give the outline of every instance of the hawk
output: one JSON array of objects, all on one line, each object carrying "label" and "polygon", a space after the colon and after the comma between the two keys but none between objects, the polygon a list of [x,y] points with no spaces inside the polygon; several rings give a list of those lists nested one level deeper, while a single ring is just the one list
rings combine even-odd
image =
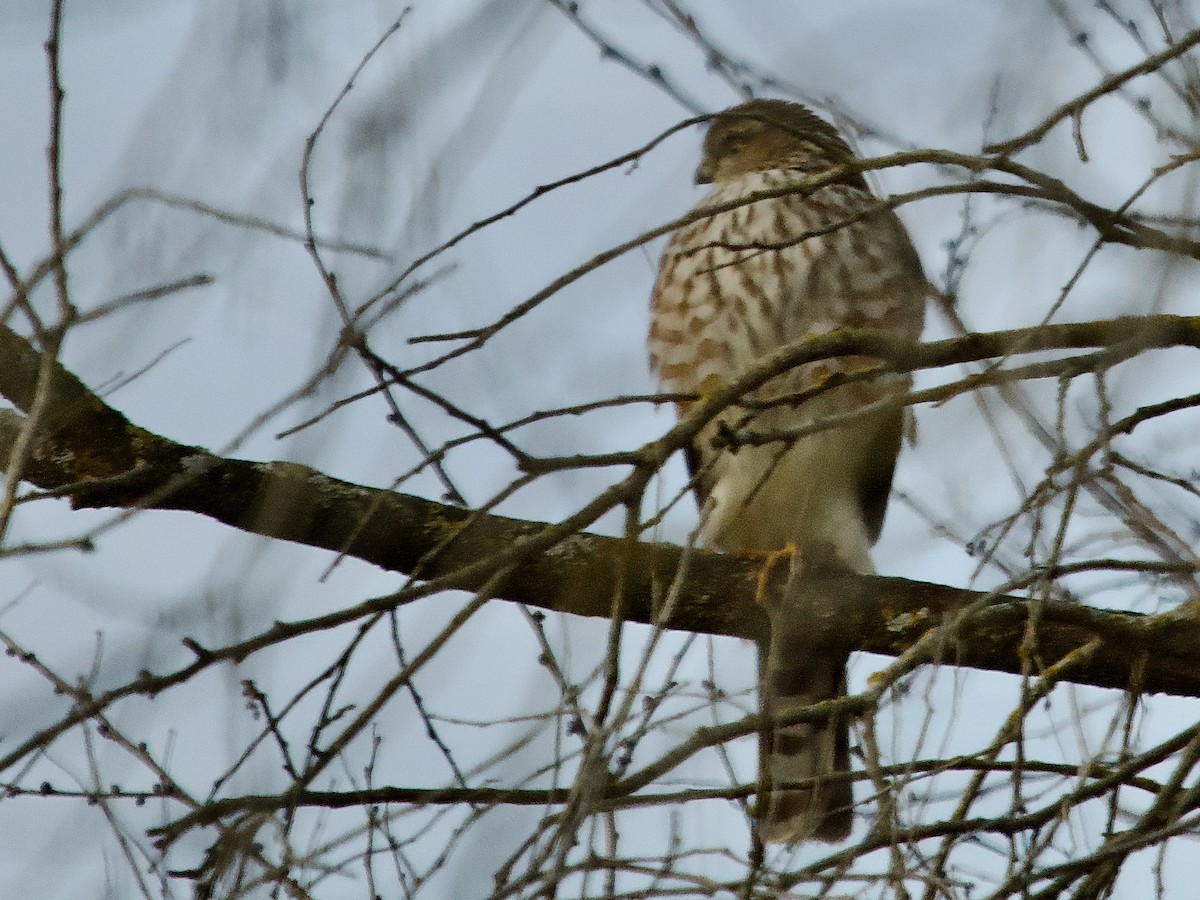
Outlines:
[{"label": "hawk", "polygon": [[[920,335],[929,286],[916,253],[900,220],[874,196],[860,172],[845,171],[815,189],[808,181],[856,158],[837,130],[800,104],[759,98],[728,109],[711,119],[695,181],[713,186],[666,245],[653,293],[649,343],[650,363],[664,392],[699,395],[730,382],[779,347],[842,328],[874,327],[914,340]],[[843,357],[799,366],[779,375],[709,422],[686,453],[701,508],[700,542],[722,551],[768,553],[789,548],[797,566],[872,573],[869,551],[881,529],[904,427],[904,412],[896,406],[865,413],[839,426],[794,437],[797,428],[907,391],[911,379],[893,374],[839,382],[847,374],[873,363],[864,357]],[[771,842],[836,841],[848,837],[854,812],[850,780],[821,778],[849,768],[849,723],[833,719],[781,727],[763,739],[758,815],[760,836]],[[777,715],[841,695],[845,690],[845,652],[779,659],[804,631],[805,621],[772,621],[773,639],[759,679],[763,708]],[[737,445],[738,433],[757,432],[760,442]]]}]

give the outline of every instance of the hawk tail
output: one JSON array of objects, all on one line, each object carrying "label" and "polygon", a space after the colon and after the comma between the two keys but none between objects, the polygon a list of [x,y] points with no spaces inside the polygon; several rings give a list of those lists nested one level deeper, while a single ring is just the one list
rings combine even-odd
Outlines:
[{"label": "hawk tail", "polygon": [[[767,842],[795,844],[811,839],[833,842],[845,839],[851,831],[854,802],[851,782],[844,777],[833,779],[828,776],[849,771],[849,725],[841,716],[774,727],[760,737],[760,835]],[[768,653],[762,687],[763,709],[778,718],[816,703],[845,696],[845,658],[837,655],[815,654],[780,661]]]}]

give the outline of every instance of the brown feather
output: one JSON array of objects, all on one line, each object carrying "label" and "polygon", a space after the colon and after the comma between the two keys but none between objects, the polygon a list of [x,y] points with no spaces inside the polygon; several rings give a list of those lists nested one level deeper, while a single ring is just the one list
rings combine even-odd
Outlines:
[{"label": "brown feather", "polygon": [[[697,207],[729,205],[752,195],[776,195],[700,217],[675,233],[665,249],[652,298],[651,360],[664,391],[705,395],[714,385],[729,384],[769,353],[796,341],[844,327],[878,327],[912,338],[920,334],[928,287],[914,248],[894,212],[880,206],[854,165],[854,153],[833,127],[802,106],[777,100],[752,100],[717,115],[710,124],[696,178],[714,188]],[[814,393],[832,374],[849,372],[874,362],[851,356],[798,366],[752,393],[753,405],[725,410],[684,451],[701,508],[701,543],[713,549],[767,553],[794,546],[797,566],[872,571],[869,552],[882,527],[903,428],[903,413],[886,411],[797,439],[720,449],[712,439],[723,429],[786,432],[906,391],[908,376],[886,375]],[[780,727],[762,739],[760,826],[766,839],[790,843],[808,839],[839,840],[848,835],[854,812],[850,780],[828,777],[850,767],[848,722],[831,720]],[[772,644],[764,656],[763,709],[780,715],[843,694],[846,652],[804,643],[811,624],[803,610],[789,612],[772,617]],[[848,169],[830,183],[812,189],[804,178],[839,167]],[[807,396],[801,403],[780,398]]]}]

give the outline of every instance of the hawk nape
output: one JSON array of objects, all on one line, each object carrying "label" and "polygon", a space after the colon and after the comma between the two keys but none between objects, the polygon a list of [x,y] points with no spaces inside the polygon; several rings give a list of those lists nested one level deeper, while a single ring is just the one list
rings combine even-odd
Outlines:
[{"label": "hawk nape", "polygon": [[[895,213],[880,204],[860,174],[849,170],[815,190],[804,181],[855,159],[852,151],[833,127],[799,104],[775,100],[754,100],[726,110],[710,122],[695,180],[713,187],[694,211],[701,216],[675,233],[665,249],[653,294],[649,346],[651,363],[665,392],[698,394],[732,380],[779,347],[840,328],[869,326],[915,339],[921,331],[928,286],[912,244]],[[832,373],[862,369],[870,359],[845,357],[800,366],[781,374],[707,425],[687,454],[701,505],[701,541],[708,547],[728,551],[770,552],[794,547],[797,565],[871,573],[870,549],[881,529],[905,415],[896,407],[798,438],[732,448],[713,443],[719,431],[786,432],[908,390],[909,377],[890,375],[846,383],[797,402],[794,395],[825,383]],[[792,843],[814,838],[833,842],[848,836],[854,814],[850,780],[821,781],[832,772],[849,769],[848,723],[832,719],[777,728],[761,754],[759,829],[765,840]],[[777,716],[845,692],[844,653],[779,660],[769,651],[761,683],[763,709]],[[786,640],[789,628],[802,633],[806,623],[774,620],[773,648],[804,643]],[[703,210],[766,192],[778,194],[705,216]]]}]

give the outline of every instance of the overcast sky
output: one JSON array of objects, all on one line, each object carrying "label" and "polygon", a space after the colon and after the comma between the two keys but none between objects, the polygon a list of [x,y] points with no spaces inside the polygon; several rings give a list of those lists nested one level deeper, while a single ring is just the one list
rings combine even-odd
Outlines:
[{"label": "overcast sky", "polygon": [[[368,65],[322,135],[311,169],[317,235],[375,247],[379,254],[330,253],[341,288],[353,303],[367,298],[428,249],[542,185],[623,154],[697,111],[711,112],[742,99],[684,35],[640,1],[580,3],[586,19],[632,59],[659,66],[676,96],[606,56],[552,4],[530,0],[416,0],[401,27]],[[245,457],[302,461],[348,481],[389,487],[419,456],[378,401],[363,400],[290,437],[275,436],[371,382],[351,361],[309,395],[275,409],[313,374],[336,343],[341,322],[302,244],[151,201],[135,201],[107,221],[70,257],[72,300],[83,311],[130,292],[201,274],[214,282],[76,329],[67,341],[63,361],[132,421],[175,440]],[[364,54],[400,14],[402,4],[375,0],[80,0],[68,3],[62,48],[65,100],[64,193],[68,228],[123,188],[149,188],[300,230],[303,207],[297,173],[305,141]],[[855,123],[864,155],[924,145],[976,153],[983,143],[1017,134],[1099,78],[1094,62],[1042,3],[978,1],[809,3],[692,4],[720,46],[841,123]],[[329,555],[252,538],[182,513],[144,513],[111,528],[112,512],[74,512],[60,502],[36,504],[16,518],[11,543],[49,541],[100,528],[96,553],[27,554],[0,566],[0,626],[70,679],[92,671],[98,688],[182,664],[184,635],[215,645],[399,588],[401,580],[349,561],[322,580]],[[423,270],[435,282],[374,328],[372,348],[403,366],[436,352],[407,338],[486,325],[572,267],[685,211],[701,194],[691,182],[700,133],[678,133],[638,162],[561,189],[464,241]],[[573,284],[482,349],[428,375],[425,383],[489,422],[506,422],[538,409],[654,390],[644,357],[647,299],[661,242],[653,242]],[[879,571],[948,584],[988,587],[1004,577],[997,568],[978,571],[963,545],[981,528],[1011,512],[1046,464],[1045,450],[1020,434],[1001,453],[969,398],[917,411],[917,444],[904,453],[895,485],[953,534],[940,533],[910,505],[895,501],[875,557]],[[46,2],[8,0],[0,15],[0,244],[23,272],[48,253]],[[986,232],[961,287],[959,314],[983,331],[1038,323],[1086,253],[1093,235],[1054,219],[980,201],[975,225]],[[0,802],[0,894],[50,898],[138,895],[108,826],[94,809],[31,799]],[[214,778],[207,759],[231,760],[255,729],[237,687],[247,677],[285,697],[313,673],[279,652],[211,673],[167,697],[120,710],[135,729],[201,790]],[[553,707],[557,692],[538,666],[529,627],[509,604],[493,604],[455,640],[453,654],[423,673],[427,699],[448,717],[516,715]],[[1079,164],[1068,127],[1023,158],[1098,203],[1120,203],[1166,152],[1126,98],[1109,98],[1087,112],[1088,165]],[[1161,261],[1129,250],[1090,267],[1056,315],[1058,321],[1152,311],[1196,312],[1194,301]],[[970,727],[945,730],[951,712],[993,733],[1015,695],[1014,678],[949,673],[919,677],[915,693],[947,702],[928,752],[975,749]],[[641,406],[525,429],[521,440],[546,455],[635,447],[669,427],[670,412]],[[538,813],[498,815],[480,827],[473,864],[454,863],[431,896],[478,896]],[[393,730],[381,783],[443,785],[450,775],[403,702],[380,715]],[[554,522],[582,505],[617,474],[593,469],[539,482],[500,505],[505,514]],[[7,663],[0,678],[5,738],[21,739],[65,710],[30,670]],[[932,282],[943,285],[949,243],[961,230],[960,198],[912,203],[901,210]],[[476,446],[447,458],[449,476],[472,505],[488,501],[517,475],[505,454]],[[603,652],[604,623],[551,621],[547,630],[575,671],[588,672]],[[1113,378],[1110,400],[1125,411],[1181,381],[1160,359]],[[57,746],[22,783],[91,784],[79,742]],[[723,640],[711,652],[733,692],[753,681],[753,648]],[[420,647],[457,605],[433,602],[404,610],[405,638]],[[735,814],[682,824],[699,843],[745,843],[743,821]],[[1143,56],[1117,27],[1089,32],[1090,47],[1115,69]],[[432,445],[462,432],[439,410],[414,398],[404,412]],[[879,172],[881,189],[892,193],[946,180],[929,166]],[[99,747],[106,779],[145,788],[147,774],[112,747]],[[234,777],[227,794],[283,786],[280,771],[266,760]],[[683,503],[668,515],[657,536],[680,543],[695,523],[695,507]],[[1150,450],[1186,457],[1188,422],[1153,433]],[[175,868],[197,863],[207,836],[197,833],[176,848]],[[1181,180],[1148,199],[1175,210],[1193,186]],[[657,492],[666,499],[684,483],[682,461],[674,461]],[[886,737],[900,755],[925,707]],[[319,897],[363,897],[364,885],[327,882]],[[707,678],[706,652],[697,643],[682,676]],[[437,499],[443,488],[427,474],[401,487]],[[721,783],[711,759],[676,776]],[[522,778],[537,765],[519,759],[488,776]],[[1081,391],[1068,416],[1086,419],[1097,399]],[[1164,704],[1152,731],[1178,725],[1177,705]],[[857,685],[884,660],[862,657],[852,667]],[[1029,391],[1053,422],[1052,385]],[[1115,589],[1102,598],[1111,606],[1151,602]],[[322,666],[345,642],[307,645]],[[1115,697],[1081,690],[1077,697],[1111,711]],[[1024,532],[997,554],[1019,564]],[[1062,739],[1064,757],[1077,760],[1079,734]],[[950,333],[944,319],[930,315],[929,337]],[[738,764],[753,768],[753,747],[742,742]],[[1145,87],[1169,116],[1172,98]],[[619,517],[595,526],[615,533]]]}]

